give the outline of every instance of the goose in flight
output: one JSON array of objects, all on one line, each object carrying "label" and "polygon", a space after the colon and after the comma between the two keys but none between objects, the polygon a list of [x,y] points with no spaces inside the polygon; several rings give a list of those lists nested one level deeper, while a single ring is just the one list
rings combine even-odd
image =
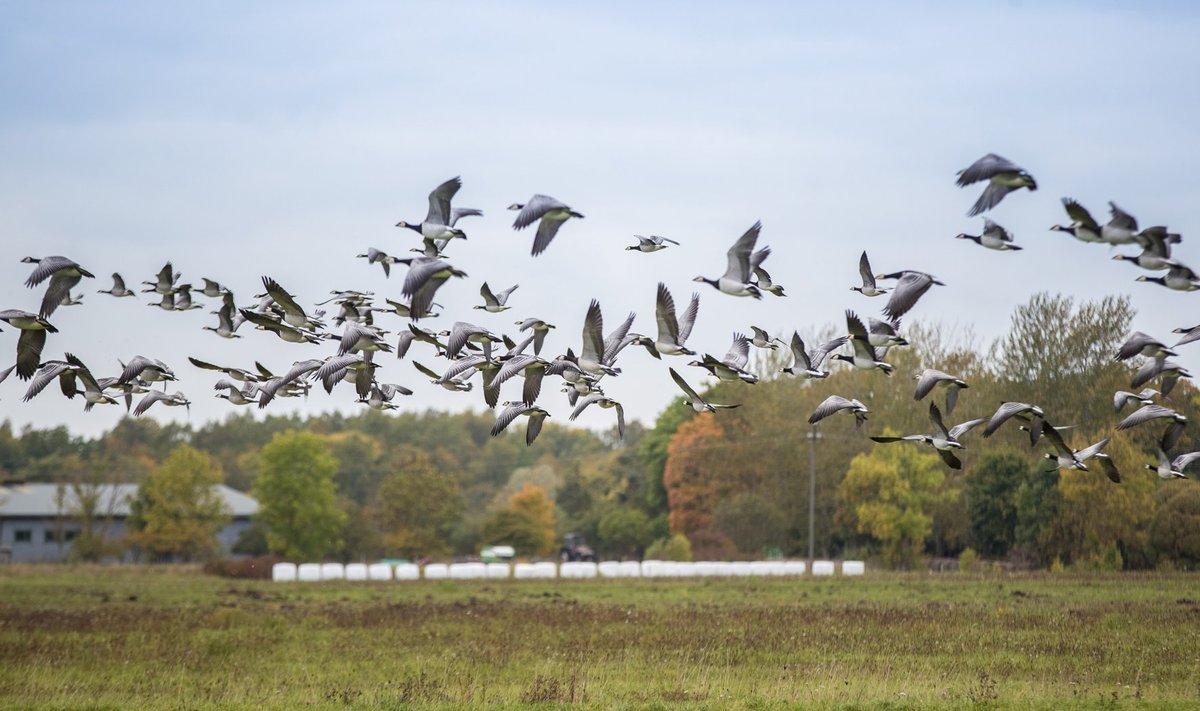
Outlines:
[{"label": "goose in flight", "polygon": [[49,361],[42,364],[22,400],[27,402],[37,396],[52,380],[58,379],[62,393],[69,399],[73,399],[79,392],[79,385],[83,388],[82,394],[86,402],[84,411],[89,413],[95,404],[116,404],[116,400],[105,393],[102,385],[98,383],[89,370],[77,356],[67,353],[64,361]]},{"label": "goose in flight", "polygon": [[1125,430],[1158,419],[1171,419],[1170,423],[1164,431],[1160,441],[1161,448],[1166,451],[1170,451],[1178,441],[1188,423],[1188,418],[1184,415],[1164,406],[1152,403],[1143,406],[1124,418],[1116,427],[1117,431]]},{"label": "goose in flight", "polygon": [[198,292],[209,298],[216,298],[230,292],[230,290],[224,287],[217,281],[207,278],[202,277],[205,286]]},{"label": "goose in flight", "polygon": [[899,437],[885,436],[873,436],[869,438],[880,443],[888,443],[902,441],[910,441],[928,444],[934,448],[945,463],[953,469],[958,470],[962,468],[961,462],[952,451],[966,449],[959,440],[961,436],[971,429],[985,422],[987,418],[980,418],[961,423],[949,429],[945,427],[941,414],[935,404],[931,402],[929,415],[933,428],[933,434],[922,434]]},{"label": "goose in flight", "polygon": [[1058,469],[1090,471],[1086,461],[1094,459],[1100,466],[1105,475],[1114,483],[1121,483],[1120,475],[1115,465],[1108,456],[1101,451],[1108,443],[1110,438],[1105,438],[1085,448],[1078,450],[1072,450],[1065,442],[1056,428],[1048,426],[1044,428],[1044,436],[1051,444],[1056,452],[1043,455],[1046,459],[1054,461]]},{"label": "goose in flight", "polygon": [[1176,263],[1168,269],[1167,275],[1160,277],[1152,277],[1144,275],[1138,276],[1134,281],[1156,283],[1169,289],[1184,292],[1200,290],[1200,276],[1190,268],[1180,263]]},{"label": "goose in flight", "polygon": [[357,258],[362,258],[367,259],[368,264],[380,264],[386,277],[390,277],[390,269],[392,264],[396,263],[396,258],[374,247],[369,247],[366,253],[357,255]]},{"label": "goose in flight", "polygon": [[946,391],[946,415],[952,414],[960,390],[968,388],[968,384],[961,379],[938,370],[932,369],[926,369],[916,376],[917,384],[914,399],[920,401],[937,387],[941,385]]},{"label": "goose in flight", "polygon": [[501,338],[486,329],[466,322],[458,321],[453,324],[450,330],[439,333],[440,336],[447,337],[446,357],[453,360],[469,343],[483,346],[485,357],[490,358],[492,344],[501,342]]},{"label": "goose in flight", "polygon": [[743,334],[734,332],[731,346],[723,359],[719,360],[708,354],[704,354],[701,360],[690,361],[689,365],[706,369],[712,375],[723,381],[730,382],[742,381],[751,384],[756,384],[759,378],[746,370],[749,364],[749,339]]},{"label": "goose in flight", "polygon": [[134,292],[126,287],[124,280],[119,273],[112,273],[113,285],[109,290],[98,290],[98,293],[111,295],[115,297],[130,297],[135,296]]},{"label": "goose in flight", "polygon": [[233,316],[233,309],[235,308],[230,305],[223,305],[216,313],[218,317],[218,324],[216,327],[210,326],[203,326],[202,329],[212,331],[222,338],[230,339],[243,337],[235,332],[246,319],[239,313],[239,320],[235,323]]},{"label": "goose in flight", "polygon": [[1187,478],[1185,471],[1190,464],[1200,458],[1200,452],[1193,452],[1182,454],[1171,460],[1162,449],[1157,449],[1158,465],[1144,465],[1147,470],[1154,471],[1160,478],[1165,480]]},{"label": "goose in flight", "polygon": [[685,398],[684,403],[693,409],[696,413],[706,412],[715,412],[719,409],[732,409],[740,406],[740,404],[723,404],[711,403],[702,398],[673,368],[669,368],[670,375],[679,388],[683,391]]},{"label": "goose in flight", "polygon": [[1101,236],[1101,226],[1082,205],[1073,199],[1064,197],[1062,203],[1068,215],[1072,220],[1070,226],[1054,225],[1049,229],[1066,233],[1078,240],[1087,243],[1100,243],[1104,241]]},{"label": "goose in flight", "polygon": [[537,256],[543,252],[554,238],[564,222],[571,218],[582,219],[584,216],[565,204],[551,197],[537,193],[526,203],[514,203],[507,208],[518,212],[512,228],[519,231],[540,220],[530,254]]},{"label": "goose in flight", "polygon": [[280,339],[290,343],[319,343],[322,339],[312,332],[296,328],[265,314],[243,308],[239,310],[240,315],[260,329],[274,332]]},{"label": "goose in flight", "polygon": [[809,425],[814,425],[825,418],[843,410],[851,412],[856,417],[856,430],[865,422],[870,411],[865,405],[856,399],[849,399],[836,395],[829,395],[814,411],[808,419]]},{"label": "goose in flight", "polygon": [[194,357],[189,356],[188,359],[191,364],[198,368],[222,373],[240,382],[247,383],[253,383],[258,382],[264,379],[259,373],[255,373],[241,368],[221,366],[206,362]]},{"label": "goose in flight", "polygon": [[1037,189],[1036,181],[1028,172],[1010,161],[993,153],[989,153],[958,173],[957,186],[964,187],[982,181],[987,181],[988,185],[967,214],[972,217],[992,209],[1008,194],[1023,187],[1033,191]]},{"label": "goose in flight", "polygon": [[1100,233],[1101,241],[1111,245],[1117,245],[1132,244],[1136,242],[1139,230],[1137,220],[1130,214],[1118,207],[1115,203],[1110,201],[1109,203],[1111,219],[1101,229]]},{"label": "goose in flight", "polygon": [[847,309],[845,313],[849,341],[853,350],[853,355],[835,354],[832,359],[844,361],[851,364],[855,367],[864,370],[879,369],[886,375],[890,375],[894,366],[881,361],[874,347],[870,344],[867,330],[855,313]]},{"label": "goose in flight", "polygon": [[1138,356],[1144,356],[1150,358],[1163,358],[1178,355],[1162,342],[1143,332],[1136,331],[1131,333],[1119,348],[1112,360],[1126,361]]},{"label": "goose in flight", "polygon": [[769,350],[777,350],[780,344],[786,345],[779,339],[770,336],[766,329],[752,325],[750,327],[751,332],[750,341],[751,345],[757,348]]},{"label": "goose in flight", "polygon": [[[774,283],[770,275],[763,267],[757,265],[753,267],[754,285],[758,287],[761,292],[771,293],[775,296],[780,297],[786,296],[783,285]],[[769,254],[769,249],[765,249],[760,252],[765,252],[763,258]]]},{"label": "goose in flight", "polygon": [[421,235],[426,240],[447,241],[454,238],[466,238],[466,233],[454,226],[461,217],[483,215],[482,211],[470,208],[458,209],[451,208],[451,201],[461,187],[462,183],[461,178],[456,176],[442,183],[429,194],[429,207],[425,220],[418,224],[401,221],[396,223],[396,227],[411,229]]},{"label": "goose in flight", "polygon": [[875,274],[872,270],[866,251],[863,251],[860,257],[859,264],[859,270],[862,281],[862,286],[851,286],[850,289],[859,292],[865,296],[872,297],[883,295],[889,291],[889,289],[878,287]]},{"label": "goose in flight", "polygon": [[1168,396],[1180,378],[1191,378],[1191,374],[1180,365],[1165,358],[1152,358],[1146,360],[1133,377],[1131,381],[1131,387],[1140,387],[1157,377],[1161,377],[1160,385],[1162,396]]},{"label": "goose in flight", "polygon": [[285,375],[272,377],[262,382],[259,388],[260,398],[258,404],[259,409],[266,407],[277,395],[282,396],[293,383],[324,365],[324,361],[317,359],[309,359],[294,362],[292,367]]},{"label": "goose in flight", "polygon": [[537,318],[528,318],[514,323],[519,326],[519,331],[524,331],[532,329],[534,338],[533,345],[535,355],[539,355],[545,341],[545,339],[550,330],[555,328],[555,326]]},{"label": "goose in flight", "polygon": [[476,309],[482,309],[489,313],[499,313],[512,308],[506,305],[508,297],[520,286],[515,285],[506,290],[498,293],[494,293],[485,281],[480,290],[480,295],[484,300],[485,304],[473,306]]},{"label": "goose in flight", "polygon": [[172,369],[159,360],[137,355],[127,364],[123,364],[123,370],[117,380],[117,384],[126,384],[138,379],[149,383],[160,382],[164,384],[169,381],[175,381],[176,377]]},{"label": "goose in flight", "polygon": [[[258,386],[254,383],[246,383],[241,387],[227,379],[221,378],[214,386],[214,390],[217,390],[215,397],[223,399],[234,405],[239,406],[249,405],[256,402],[254,398],[258,392]],[[227,391],[222,394],[222,390]]]},{"label": "goose in flight", "polygon": [[[430,378],[431,383],[438,385],[452,392],[467,392],[472,390],[473,384],[467,380],[475,372],[472,369],[466,377],[453,377],[447,378],[440,375],[431,369],[414,360],[413,365],[420,372]],[[460,364],[469,359],[461,359],[455,364]],[[472,356],[472,358],[483,358],[479,356]]]},{"label": "goose in flight", "polygon": [[882,359],[886,354],[886,349],[898,346],[905,346],[909,345],[908,341],[898,333],[899,321],[889,321],[868,317],[868,344],[877,349],[885,349],[877,355]]},{"label": "goose in flight", "polygon": [[318,328],[322,325],[309,316],[290,293],[283,289],[281,285],[270,277],[262,276],[262,282],[266,290],[266,294],[270,296],[275,304],[282,310],[283,314],[281,320],[288,325],[298,329],[310,330]]},{"label": "goose in flight", "polygon": [[846,336],[840,336],[810,350],[806,350],[805,345],[798,333],[794,330],[790,345],[793,358],[793,365],[782,369],[782,372],[804,378],[823,378],[828,377],[829,371],[820,369],[830,353],[841,347],[850,339]]},{"label": "goose in flight", "polygon": [[1142,252],[1137,255],[1114,255],[1113,259],[1119,261],[1127,261],[1134,264],[1143,269],[1154,271],[1168,270],[1180,264],[1171,258],[1171,243],[1177,243],[1181,238],[1178,234],[1167,232],[1167,228],[1162,226],[1155,226],[1144,229],[1134,237],[1142,247]]},{"label": "goose in flight", "polygon": [[175,284],[179,279],[181,274],[175,271],[171,262],[167,262],[158,273],[154,281],[143,281],[142,284],[152,288],[142,290],[142,293],[149,293],[168,294],[173,293]]},{"label": "goose in flight", "polygon": [[384,383],[372,383],[368,397],[359,399],[358,402],[366,404],[372,409],[379,410],[399,409],[397,405],[392,402],[397,395],[412,395],[413,391],[401,385]]},{"label": "goose in flight", "polygon": [[49,323],[45,318],[29,312],[15,309],[0,310],[0,320],[20,330],[21,334],[18,339],[15,368],[19,378],[28,381],[38,369],[48,333],[57,333],[58,329]]},{"label": "goose in flight", "polygon": [[431,309],[436,291],[451,277],[463,278],[468,274],[457,269],[444,260],[421,257],[397,261],[410,265],[402,290],[402,295],[410,298],[409,306],[410,318],[415,321],[432,315]]},{"label": "goose in flight", "polygon": [[572,422],[585,410],[593,404],[606,409],[615,409],[617,416],[617,426],[619,439],[623,439],[625,424],[624,414],[622,405],[617,401],[602,394],[597,393],[589,396],[576,405],[569,418]]},{"label": "goose in flight", "polygon": [[699,294],[693,293],[687,308],[677,318],[675,304],[672,296],[664,283],[660,281],[657,288],[656,305],[657,337],[653,340],[646,336],[636,336],[636,343],[645,347],[650,354],[657,359],[661,359],[661,355],[694,355],[694,351],[687,349],[684,344],[690,335],[698,314],[699,302]]},{"label": "goose in flight", "polygon": [[1187,328],[1176,328],[1172,330],[1173,333],[1182,335],[1181,339],[1172,347],[1177,347],[1200,340],[1200,325]]},{"label": "goose in flight", "polygon": [[526,429],[526,445],[530,446],[540,433],[545,419],[550,415],[545,409],[521,402],[515,403],[505,403],[505,408],[499,415],[490,432],[491,436],[497,436],[507,428],[517,417],[524,416],[528,418]]},{"label": "goose in flight", "polygon": [[750,296],[756,299],[763,298],[760,289],[750,281],[753,271],[769,254],[769,247],[755,253],[754,249],[761,230],[761,222],[755,222],[733,245],[727,252],[727,269],[723,276],[715,280],[699,276],[695,277],[694,281],[706,283],[726,294],[742,297]]},{"label": "goose in flight", "polygon": [[603,320],[599,302],[593,298],[586,313],[583,328],[583,345],[576,364],[587,374],[596,375],[604,374],[615,375],[621,372],[613,366],[617,354],[627,344],[626,339],[634,318],[634,313],[630,314],[624,322],[607,337],[603,336]]},{"label": "goose in flight", "polygon": [[1147,388],[1138,393],[1133,393],[1125,391],[1115,391],[1113,401],[1114,409],[1119,412],[1130,402],[1136,402],[1142,405],[1146,405],[1153,404],[1153,397],[1159,394],[1159,391],[1151,388]]},{"label": "goose in flight", "polygon": [[897,321],[913,307],[921,296],[925,294],[933,285],[946,285],[928,273],[909,270],[905,270],[888,274],[877,275],[877,279],[898,279],[897,283],[883,310],[884,315],[893,321]]},{"label": "goose in flight", "polygon": [[43,319],[48,318],[60,306],[83,277],[93,278],[94,275],[72,260],[62,256],[49,256],[44,258],[24,257],[21,262],[35,264],[36,267],[25,282],[26,287],[33,288],[49,278],[49,283],[43,298],[38,315]]},{"label": "goose in flight", "polygon": [[159,402],[166,406],[184,406],[190,411],[190,402],[183,393],[178,391],[168,394],[164,391],[152,390],[147,393],[133,410],[134,417],[143,415],[150,407]]},{"label": "goose in flight", "polygon": [[667,243],[673,244],[678,246],[680,243],[672,239],[654,235],[647,237],[639,235],[633,235],[638,240],[638,244],[625,247],[626,251],[633,250],[645,253],[650,253],[662,250],[667,248]]},{"label": "goose in flight", "polygon": [[984,218],[984,229],[980,235],[972,235],[964,233],[957,234],[956,238],[970,240],[986,248],[998,251],[1020,251],[1022,248],[1014,244],[1012,236],[1006,229],[988,218]]}]

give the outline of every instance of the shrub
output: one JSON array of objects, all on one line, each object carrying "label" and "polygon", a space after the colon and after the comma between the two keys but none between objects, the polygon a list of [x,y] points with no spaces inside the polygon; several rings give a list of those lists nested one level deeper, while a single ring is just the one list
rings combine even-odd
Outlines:
[{"label": "shrub", "polygon": [[273,565],[284,560],[281,556],[265,555],[263,556],[234,559],[220,559],[210,561],[204,564],[203,571],[207,574],[230,578],[243,579],[270,579]]},{"label": "shrub", "polygon": [[976,552],[973,548],[968,547],[961,552],[958,559],[958,568],[960,572],[971,572],[975,567],[978,561],[978,556]]}]

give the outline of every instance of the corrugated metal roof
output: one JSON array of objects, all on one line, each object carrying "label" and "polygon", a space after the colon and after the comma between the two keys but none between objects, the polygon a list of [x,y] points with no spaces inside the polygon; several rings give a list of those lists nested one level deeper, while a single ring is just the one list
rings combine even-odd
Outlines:
[{"label": "corrugated metal roof", "polygon": [[[61,487],[62,502],[60,506],[60,485],[44,483],[28,483],[12,486],[0,486],[0,517],[51,517],[68,514],[77,508],[77,498],[71,486]],[[137,494],[137,484],[106,484],[98,487],[99,499],[99,509],[101,515],[122,517],[129,516],[129,500]],[[217,491],[224,499],[232,516],[249,516],[258,512],[258,505],[255,499],[223,484],[216,486]]]}]

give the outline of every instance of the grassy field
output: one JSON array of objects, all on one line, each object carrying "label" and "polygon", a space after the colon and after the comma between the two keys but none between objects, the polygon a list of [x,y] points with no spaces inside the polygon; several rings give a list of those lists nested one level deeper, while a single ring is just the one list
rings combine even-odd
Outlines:
[{"label": "grassy field", "polygon": [[527,581],[280,584],[219,579],[186,568],[0,567],[0,707],[26,709],[460,708],[464,706],[610,708],[817,708],[905,709],[932,708],[1200,708],[1200,576],[1184,574],[1108,575],[982,575],[872,574],[860,579],[790,579]]}]

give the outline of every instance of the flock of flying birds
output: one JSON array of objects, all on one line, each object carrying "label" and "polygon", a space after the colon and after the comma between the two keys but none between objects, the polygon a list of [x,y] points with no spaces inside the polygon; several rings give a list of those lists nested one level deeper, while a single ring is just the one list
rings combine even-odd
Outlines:
[{"label": "flock of flying birds", "polygon": [[[446,247],[466,235],[458,221],[484,213],[450,205],[463,183],[456,176],[433,189],[424,221],[396,223],[420,237],[416,256],[398,257],[373,248],[357,256],[381,267],[387,277],[395,265],[406,266],[400,301],[375,302],[370,292],[338,291],[309,310],[273,278],[264,276],[256,303],[239,307],[230,289],[206,277],[202,289],[183,282],[170,262],[140,291],[156,295],[157,307],[171,312],[199,309],[195,296],[219,300],[216,325],[203,327],[224,339],[240,338],[245,323],[293,344],[337,343],[335,354],[296,361],[287,373],[274,373],[256,361],[253,368],[229,367],[190,358],[191,366],[224,374],[214,387],[230,404],[266,407],[274,398],[307,395],[314,382],[330,392],[341,383],[352,385],[360,402],[379,410],[393,409],[395,397],[413,394],[407,387],[379,380],[378,352],[404,359],[416,342],[447,363],[440,373],[412,358],[414,368],[448,391],[471,392],[478,372],[486,405],[500,410],[490,434],[498,435],[519,417],[526,417],[526,444],[533,444],[550,412],[538,404],[546,376],[560,377],[574,419],[591,406],[614,410],[619,436],[624,434],[623,405],[604,394],[603,380],[620,376],[616,358],[630,345],[642,346],[656,359],[697,355],[685,345],[698,315],[700,295],[695,293],[681,312],[665,284],[657,285],[655,338],[633,332],[633,312],[606,335],[599,301],[592,300],[584,317],[580,347],[550,358],[541,355],[552,325],[536,317],[516,321],[520,342],[463,320],[438,333],[421,327],[420,320],[438,316],[435,295],[449,280],[467,277],[447,260]],[[70,292],[91,272],[67,257],[23,258],[35,267],[25,286],[47,285],[38,314],[12,309],[0,312],[0,320],[20,330],[15,365],[0,373],[1,382],[13,372],[30,383],[23,399],[34,398],[56,379],[66,398],[83,397],[85,410],[120,400],[138,417],[155,405],[187,407],[191,403],[182,392],[167,393],[166,383],[177,380],[175,371],[161,360],[134,355],[114,377],[96,377],[78,357],[67,352],[61,360],[41,360],[48,335],[58,331],[48,320],[58,307],[80,303]],[[787,344],[752,326],[750,336],[735,332],[730,350],[720,359],[706,353],[688,362],[722,381],[754,384],[758,378],[748,370],[751,348],[790,347],[793,363],[782,372],[801,379],[826,378],[834,361],[890,375],[894,368],[883,360],[890,349],[909,345],[900,332],[900,321],[939,280],[916,269],[875,275],[865,251],[858,262],[862,285],[849,287],[867,298],[889,295],[879,318],[862,319],[846,309],[846,334],[809,349],[796,331]],[[1164,479],[1181,477],[1200,452],[1169,456],[1187,425],[1187,417],[1154,401],[1190,374],[1170,359],[1177,347],[1200,339],[1200,326],[1176,329],[1183,337],[1172,347],[1139,331],[1131,335],[1114,357],[1121,360],[1145,357],[1131,388],[1157,382],[1159,389],[1115,393],[1114,406],[1119,412],[1130,402],[1141,406],[1117,425],[1118,431],[1157,421],[1165,422],[1156,465],[1145,465]],[[1115,483],[1121,474],[1103,451],[1110,438],[1074,451],[1038,404],[1004,401],[993,415],[947,427],[936,403],[928,407],[932,433],[870,438],[877,442],[912,442],[931,446],[951,468],[960,469],[961,437],[981,424],[986,438],[1011,419],[1023,420],[1032,446],[1045,437],[1053,451],[1044,455],[1060,468],[1086,470],[1094,463]],[[1071,224],[1051,227],[1083,242],[1141,246],[1141,254],[1114,256],[1161,275],[1136,278],[1182,292],[1200,289],[1200,277],[1170,254],[1181,238],[1160,225],[1141,229],[1133,217],[1110,202],[1111,219],[1102,226],[1075,200],[1062,199]],[[695,277],[729,297],[785,296],[763,266],[771,248],[756,248],[762,225],[756,222],[729,247],[725,272],[718,278]],[[968,216],[987,212],[1013,191],[1038,188],[1031,174],[1000,156],[990,153],[959,173],[958,186],[987,183]],[[537,225],[531,255],[544,252],[567,221],[585,217],[563,202],[540,194],[508,208],[516,212],[515,231]],[[939,389],[945,392],[945,415],[951,415],[964,380],[933,368],[917,375],[916,401]],[[860,427],[871,411],[859,400],[832,394],[809,416],[811,426],[839,412],[851,413]],[[986,218],[980,235],[956,235],[998,252],[1021,250],[1003,227]],[[735,407],[706,401],[674,367],[668,373],[696,413]],[[517,286],[497,291],[484,282],[479,290],[483,303],[473,307],[492,314],[505,311]],[[626,249],[650,254],[680,244],[666,237],[641,237]],[[395,337],[374,322],[378,313],[408,320]],[[136,295],[115,272],[111,289],[98,292],[122,299]],[[524,379],[519,398],[501,401],[502,385],[519,375]]]}]

